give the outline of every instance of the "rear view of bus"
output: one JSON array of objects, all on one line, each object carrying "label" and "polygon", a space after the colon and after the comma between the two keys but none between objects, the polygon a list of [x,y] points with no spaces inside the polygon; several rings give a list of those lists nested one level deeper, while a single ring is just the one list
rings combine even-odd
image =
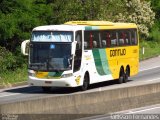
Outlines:
[{"label": "rear view of bus", "polygon": [[[22,53],[29,56],[28,70],[29,76],[29,84],[33,86],[38,86],[42,87],[45,92],[51,89],[51,87],[74,87],[81,86],[82,90],[86,90],[90,84],[116,79],[118,79],[120,83],[124,81],[125,83],[127,78],[138,73],[139,58],[139,54],[137,29],[135,25],[124,25],[128,27],[122,27],[123,25],[116,24],[111,26],[110,22],[105,22],[97,21],[99,22],[91,21],[72,21],[62,25],[55,25],[41,26],[34,28],[32,32],[31,39],[23,42],[21,46]],[[130,44],[132,37],[132,33],[134,36],[135,44]]]}]

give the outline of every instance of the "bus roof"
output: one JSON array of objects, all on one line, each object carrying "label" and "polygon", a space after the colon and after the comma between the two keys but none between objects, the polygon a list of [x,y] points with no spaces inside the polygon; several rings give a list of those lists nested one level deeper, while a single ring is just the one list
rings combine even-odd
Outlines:
[{"label": "bus roof", "polygon": [[113,23],[108,21],[68,21],[70,22],[66,22],[65,24],[72,25],[79,25],[92,26],[113,26]]},{"label": "bus roof", "polygon": [[70,31],[85,30],[97,30],[112,29],[124,29],[133,28],[137,28],[137,25],[134,23],[115,23],[107,21],[70,21],[63,24],[59,25],[52,25],[40,26],[33,29],[33,31]]},{"label": "bus roof", "polygon": [[65,24],[70,25],[82,25],[86,27],[92,27],[96,28],[97,27],[99,29],[114,29],[123,28],[121,29],[126,28],[137,28],[137,25],[134,23],[122,23],[118,22],[116,23],[108,21],[68,21],[70,22],[66,22]]}]

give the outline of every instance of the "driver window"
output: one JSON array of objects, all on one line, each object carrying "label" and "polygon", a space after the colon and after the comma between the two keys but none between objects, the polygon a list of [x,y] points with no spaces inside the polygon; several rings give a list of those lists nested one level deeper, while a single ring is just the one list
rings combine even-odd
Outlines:
[{"label": "driver window", "polygon": [[74,72],[78,71],[79,70],[81,65],[82,51],[82,31],[77,31],[76,34],[76,39],[75,39],[77,42],[75,55],[74,60]]},{"label": "driver window", "polygon": [[76,50],[83,48],[82,47],[82,34],[79,30],[76,34],[76,42],[77,40]]}]

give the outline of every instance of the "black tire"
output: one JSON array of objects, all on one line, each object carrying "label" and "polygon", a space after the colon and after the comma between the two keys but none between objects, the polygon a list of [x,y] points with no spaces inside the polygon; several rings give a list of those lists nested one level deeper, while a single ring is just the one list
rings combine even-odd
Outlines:
[{"label": "black tire", "polygon": [[81,90],[84,91],[88,89],[89,85],[89,75],[87,74],[85,74],[83,81],[83,85],[81,86]]},{"label": "black tire", "polygon": [[121,68],[119,76],[118,83],[119,84],[123,83],[125,78],[125,74],[123,68]]},{"label": "black tire", "polygon": [[51,91],[51,87],[42,87],[43,92],[50,92]]},{"label": "black tire", "polygon": [[124,83],[128,82],[129,75],[130,73],[129,72],[129,68],[127,66],[124,78]]}]

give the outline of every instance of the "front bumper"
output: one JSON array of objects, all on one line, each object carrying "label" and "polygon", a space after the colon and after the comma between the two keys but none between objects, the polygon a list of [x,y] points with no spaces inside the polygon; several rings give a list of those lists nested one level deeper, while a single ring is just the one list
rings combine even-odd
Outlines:
[{"label": "front bumper", "polygon": [[75,87],[79,86],[76,81],[76,78],[72,76],[72,77],[65,78],[55,79],[46,79],[38,78],[30,76],[29,75],[29,80],[28,81],[29,85],[34,86],[38,86],[45,87],[43,86],[48,87]]}]

